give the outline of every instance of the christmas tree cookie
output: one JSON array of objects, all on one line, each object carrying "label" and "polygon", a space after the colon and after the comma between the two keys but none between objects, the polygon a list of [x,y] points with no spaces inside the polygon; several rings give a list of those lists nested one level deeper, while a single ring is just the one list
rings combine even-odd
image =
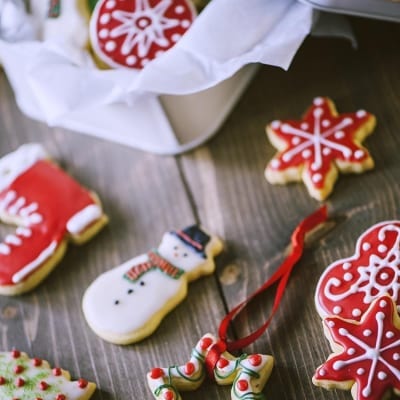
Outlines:
[{"label": "christmas tree cookie", "polygon": [[83,379],[76,381],[72,381],[69,372],[59,368],[51,368],[47,361],[36,358],[30,359],[27,354],[16,350],[9,352],[0,352],[0,399],[6,400],[86,400],[90,398],[95,390],[96,385]]}]

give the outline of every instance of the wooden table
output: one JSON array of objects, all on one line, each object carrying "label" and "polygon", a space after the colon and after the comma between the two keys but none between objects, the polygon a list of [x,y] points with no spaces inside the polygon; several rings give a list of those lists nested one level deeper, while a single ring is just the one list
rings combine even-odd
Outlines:
[{"label": "wooden table", "polygon": [[[231,115],[215,137],[207,145],[178,157],[161,157],[61,129],[53,129],[25,117],[16,107],[12,92],[4,76],[0,76],[0,151],[3,155],[25,142],[41,142],[70,174],[98,193],[111,222],[99,235],[82,247],[70,246],[62,262],[37,289],[27,295],[0,298],[0,341],[2,350],[17,348],[70,370],[74,378],[82,376],[97,383],[98,389],[92,399],[152,399],[144,376],[152,367],[182,364],[187,361],[193,346],[206,331],[215,333],[224,314],[260,286],[281,262],[292,231],[299,221],[319,207],[320,203],[310,198],[302,184],[273,186],[266,182],[262,172],[275,151],[265,138],[264,127],[271,119],[299,118],[316,95],[328,95],[335,101],[340,112],[363,108],[377,115],[378,125],[374,134],[365,141],[376,162],[375,169],[362,175],[341,176],[327,203],[331,217],[331,227],[309,241],[304,256],[293,272],[279,310],[267,332],[245,351],[272,354],[276,362],[272,375],[264,390],[268,400],[319,399],[351,399],[348,392],[328,392],[312,386],[311,377],[315,369],[329,354],[328,342],[323,336],[320,319],[314,308],[314,291],[320,274],[332,261],[352,255],[357,237],[375,222],[399,218],[400,180],[400,25],[370,20],[352,19],[360,48],[356,50],[345,40],[308,38],[300,50],[288,72],[263,66]],[[123,347],[103,342],[88,328],[81,310],[81,299],[85,289],[99,274],[157,245],[164,231],[185,226],[197,222],[224,239],[225,251],[218,257],[216,273],[192,283],[186,300],[166,317],[155,334],[140,343]],[[269,314],[274,292],[267,292],[253,302],[233,324],[238,336],[247,334],[262,324]],[[184,394],[183,399],[230,399],[230,388],[217,386],[208,381],[196,392]],[[11,228],[2,226],[3,237]]]}]

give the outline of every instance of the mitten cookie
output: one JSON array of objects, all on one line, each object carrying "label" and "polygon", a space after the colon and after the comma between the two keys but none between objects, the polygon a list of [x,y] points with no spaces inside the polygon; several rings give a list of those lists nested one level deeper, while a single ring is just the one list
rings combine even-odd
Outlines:
[{"label": "mitten cookie", "polygon": [[382,400],[390,398],[392,391],[400,396],[400,319],[396,310],[396,305],[390,296],[382,296],[373,301],[369,308],[363,316],[360,322],[342,319],[337,317],[330,317],[325,319],[326,334],[331,343],[334,353],[330,355],[326,362],[318,368],[313,378],[313,384],[329,389],[340,389],[351,390],[352,395],[355,400]]},{"label": "mitten cookie", "polygon": [[361,235],[357,242],[355,254],[351,257],[338,260],[329,266],[322,275],[317,286],[315,300],[317,310],[321,317],[334,315],[355,320],[359,320],[374,299],[385,294],[389,294],[399,306],[400,304],[400,221],[387,221],[376,224]]},{"label": "mitten cookie", "polygon": [[174,46],[191,25],[196,15],[195,10],[190,0],[99,0],[94,9],[90,23],[90,40],[94,53],[106,66],[114,68],[126,68],[141,69],[149,62]]},{"label": "mitten cookie", "polygon": [[51,271],[63,256],[68,240],[78,243],[83,243],[89,239],[106,223],[107,219],[95,194],[85,189],[48,159],[46,152],[40,144],[27,144],[0,159],[0,220],[18,226],[14,234],[7,235],[0,245],[0,294],[14,295],[28,291],[40,283]]},{"label": "mitten cookie", "polygon": [[14,349],[12,352],[0,352],[0,398],[4,400],[8,399],[21,400],[86,400],[90,398],[95,390],[96,385],[83,379],[76,381],[72,381],[69,372],[58,368],[51,368],[47,361],[36,358],[31,359],[24,353]]},{"label": "mitten cookie", "polygon": [[[220,385],[232,385],[231,394],[231,400],[258,399],[263,399],[262,391],[272,371],[273,365],[273,357],[268,355],[256,354],[247,355],[243,353],[240,357],[235,357],[225,351],[219,357],[212,372],[216,383]],[[147,375],[147,381],[155,399],[160,400],[182,400],[179,391],[193,391],[200,387],[206,377],[205,360],[208,354],[217,343],[217,339],[211,334],[205,334],[192,351],[191,358],[187,363],[180,366],[175,365],[167,368],[153,368]]]},{"label": "mitten cookie", "polygon": [[333,102],[327,98],[319,97],[314,99],[313,104],[308,110],[302,120],[274,121],[266,127],[268,137],[271,142],[279,151],[269,163],[265,171],[266,180],[274,184],[283,184],[293,181],[303,181],[311,196],[319,200],[324,200],[331,193],[339,171],[343,173],[360,173],[374,167],[373,160],[367,150],[360,144],[374,129],[376,122],[373,115],[363,110],[354,113],[338,114]]},{"label": "mitten cookie", "polygon": [[222,243],[217,237],[213,236],[196,226],[191,226],[183,230],[165,233],[158,248],[147,253],[134,258],[98,277],[86,291],[83,300],[83,309],[87,322],[97,335],[108,341],[119,344],[126,344],[138,341],[149,335],[157,328],[164,316],[168,313],[183,300],[187,293],[188,282],[196,279],[203,275],[210,274],[215,270],[214,256],[222,251]]}]

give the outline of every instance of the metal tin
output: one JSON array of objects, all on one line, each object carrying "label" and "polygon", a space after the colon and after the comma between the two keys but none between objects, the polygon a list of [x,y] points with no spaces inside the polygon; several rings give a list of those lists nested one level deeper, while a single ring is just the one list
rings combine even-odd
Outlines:
[{"label": "metal tin", "polygon": [[325,11],[346,14],[350,14],[365,17],[381,19],[397,22],[400,22],[400,0],[322,0],[298,0],[301,2],[310,5],[315,8]]}]

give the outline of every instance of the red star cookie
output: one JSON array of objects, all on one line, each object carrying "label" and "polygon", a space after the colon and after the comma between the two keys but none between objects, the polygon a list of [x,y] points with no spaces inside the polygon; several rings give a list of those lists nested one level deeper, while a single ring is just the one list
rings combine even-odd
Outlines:
[{"label": "red star cookie", "polygon": [[396,311],[396,306],[390,296],[383,296],[374,301],[360,322],[346,320],[336,317],[327,318],[325,322],[334,352],[323,365],[318,368],[313,378],[313,384],[329,389],[337,388],[347,390],[351,389],[354,400],[384,400],[392,390],[398,395],[400,394],[400,319]]},{"label": "red star cookie", "polygon": [[352,257],[339,260],[328,267],[320,278],[317,288],[315,300],[317,309],[321,317],[325,317],[329,315],[334,315],[355,320],[359,320],[373,300],[385,294],[389,294],[400,305],[399,291],[400,287],[400,221],[387,221],[374,225],[369,229],[358,239],[355,253]]},{"label": "red star cookie", "polygon": [[311,196],[319,200],[323,200],[331,193],[339,171],[346,173],[350,172],[357,173],[373,168],[373,160],[368,152],[360,143],[374,130],[376,121],[373,115],[363,110],[352,113],[338,115],[334,103],[328,98],[316,97],[302,120],[298,121],[289,120],[285,121],[274,121],[267,126],[267,134],[271,142],[279,151],[269,163],[265,172],[266,179],[271,183],[283,184],[292,181],[298,181],[303,180]]},{"label": "red star cookie", "polygon": [[195,18],[196,12],[190,1],[184,0],[100,0],[95,7],[90,21],[90,37],[94,52],[107,65],[114,68],[122,68],[120,67],[139,69],[143,68],[147,63],[175,45],[175,44],[189,28]]}]

